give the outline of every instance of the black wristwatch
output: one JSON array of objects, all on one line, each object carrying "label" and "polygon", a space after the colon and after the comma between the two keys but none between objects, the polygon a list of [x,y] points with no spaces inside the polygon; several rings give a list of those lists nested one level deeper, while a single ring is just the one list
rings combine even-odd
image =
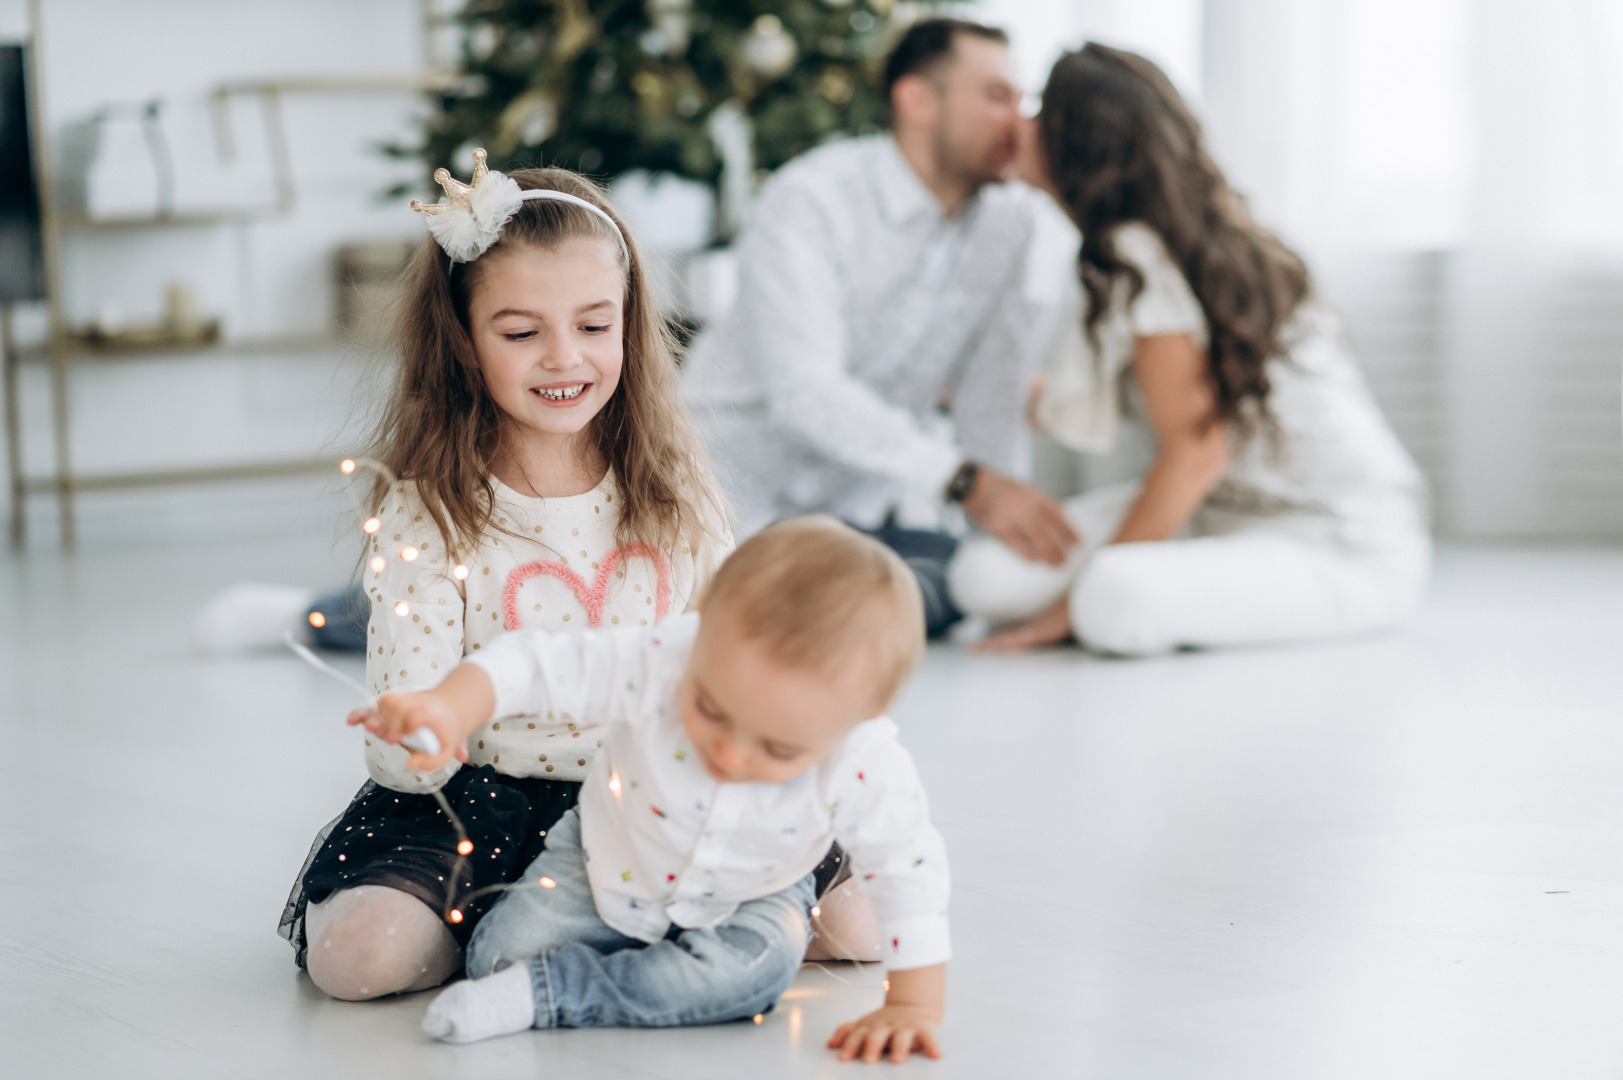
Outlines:
[{"label": "black wristwatch", "polygon": [[945,488],[945,496],[948,502],[962,503],[972,494],[978,477],[979,467],[974,461],[964,460]]}]

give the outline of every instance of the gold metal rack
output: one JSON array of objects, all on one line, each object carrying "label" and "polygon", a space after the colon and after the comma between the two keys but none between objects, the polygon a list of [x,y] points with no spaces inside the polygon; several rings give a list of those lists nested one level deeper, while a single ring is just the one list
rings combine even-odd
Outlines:
[{"label": "gold metal rack", "polygon": [[[454,73],[435,72],[347,77],[298,77],[236,81],[218,85],[210,94],[221,153],[228,157],[234,152],[228,106],[235,96],[257,97],[263,110],[276,189],[276,204],[255,209],[98,218],[75,212],[65,213],[58,207],[54,157],[43,92],[41,0],[29,0],[29,56],[27,88],[42,228],[48,334],[44,349],[21,351],[16,345],[11,307],[0,305],[0,386],[5,392],[12,544],[21,549],[27,537],[26,503],[31,494],[56,494],[62,547],[72,551],[77,541],[75,499],[78,494],[175,485],[252,480],[299,475],[330,466],[330,460],[303,458],[94,473],[76,472],[71,461],[69,375],[74,366],[90,363],[137,362],[144,358],[190,356],[202,358],[317,351],[355,346],[332,336],[272,337],[201,344],[139,346],[93,345],[74,340],[63,318],[61,238],[65,232],[100,232],[181,227],[242,226],[289,213],[296,195],[281,109],[282,98],[289,93],[378,93],[443,89],[455,83]],[[22,417],[18,398],[19,368],[30,361],[48,364],[55,472],[45,476],[26,476],[22,461]],[[425,37],[444,19],[434,16],[432,3],[423,3]]]}]

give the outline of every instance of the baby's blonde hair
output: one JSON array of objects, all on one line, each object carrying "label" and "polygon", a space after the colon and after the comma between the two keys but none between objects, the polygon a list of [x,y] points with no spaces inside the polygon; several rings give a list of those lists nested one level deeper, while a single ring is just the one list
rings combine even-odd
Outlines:
[{"label": "baby's blonde hair", "polygon": [[762,643],[776,660],[793,667],[836,673],[854,661],[868,666],[874,678],[874,713],[887,709],[921,656],[924,643],[924,611],[917,582],[905,563],[886,546],[829,516],[817,515],[786,520],[766,528],[739,547],[719,568],[704,597],[705,617],[724,617],[745,639]]}]

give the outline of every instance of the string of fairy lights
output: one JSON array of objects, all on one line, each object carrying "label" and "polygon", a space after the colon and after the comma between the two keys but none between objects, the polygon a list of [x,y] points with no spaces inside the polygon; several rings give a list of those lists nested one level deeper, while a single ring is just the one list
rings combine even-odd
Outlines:
[{"label": "string of fairy lights", "polygon": [[[439,787],[430,792],[458,836],[456,851],[442,917],[451,924],[464,922],[466,905],[479,897],[511,888],[524,882],[499,883],[460,893],[460,880],[475,846],[459,817]],[[362,683],[328,663],[289,633],[284,641],[297,656],[314,669],[361,693],[365,709],[377,706],[377,698]],[[338,467],[341,474],[352,477],[359,471],[370,471],[385,480],[388,493],[400,492],[400,479],[385,464],[365,457],[343,458]],[[809,911],[816,931],[859,966],[865,964],[821,923],[821,902],[836,885],[833,881]],[[407,747],[433,756],[443,748],[432,729],[420,728],[400,740]],[[421,550],[407,543],[392,554],[403,562],[412,563],[421,558]],[[362,531],[374,540],[381,527],[381,508],[362,523]],[[366,563],[375,578],[388,568],[388,558],[379,550]],[[464,563],[456,562],[449,572],[458,581],[467,580],[470,570]],[[319,629],[327,624],[326,614],[318,610],[308,614],[310,625]],[[411,614],[410,604],[402,599],[393,606],[394,616],[405,618]],[[555,888],[558,882],[543,875],[536,881],[542,888]],[[817,964],[827,974],[845,983],[839,975]],[[617,777],[611,786],[618,787]],[[758,1014],[754,1022],[762,1022]]]}]

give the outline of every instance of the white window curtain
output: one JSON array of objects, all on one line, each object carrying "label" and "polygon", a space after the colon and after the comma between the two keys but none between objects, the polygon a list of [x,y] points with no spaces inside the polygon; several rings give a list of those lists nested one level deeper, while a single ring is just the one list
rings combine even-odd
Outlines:
[{"label": "white window curtain", "polygon": [[1440,523],[1449,531],[1474,536],[1623,536],[1623,434],[1619,420],[1618,375],[1623,354],[1623,164],[1623,5],[1605,0],[1209,0],[1204,6],[1203,108],[1217,153],[1262,219],[1306,251],[1361,339],[1373,380],[1438,485]]},{"label": "white window curtain", "polygon": [[1324,290],[1344,312],[1376,393],[1437,488],[1437,518],[1444,532],[1481,537],[1623,537],[1623,425],[1619,418],[1619,369],[1623,356],[1623,3],[1607,0],[995,0],[979,5],[981,16],[1011,29],[1023,80],[1036,90],[1058,52],[1090,38],[1141,51],[1162,65],[1201,114],[1217,157],[1262,221],[1307,255]]}]

